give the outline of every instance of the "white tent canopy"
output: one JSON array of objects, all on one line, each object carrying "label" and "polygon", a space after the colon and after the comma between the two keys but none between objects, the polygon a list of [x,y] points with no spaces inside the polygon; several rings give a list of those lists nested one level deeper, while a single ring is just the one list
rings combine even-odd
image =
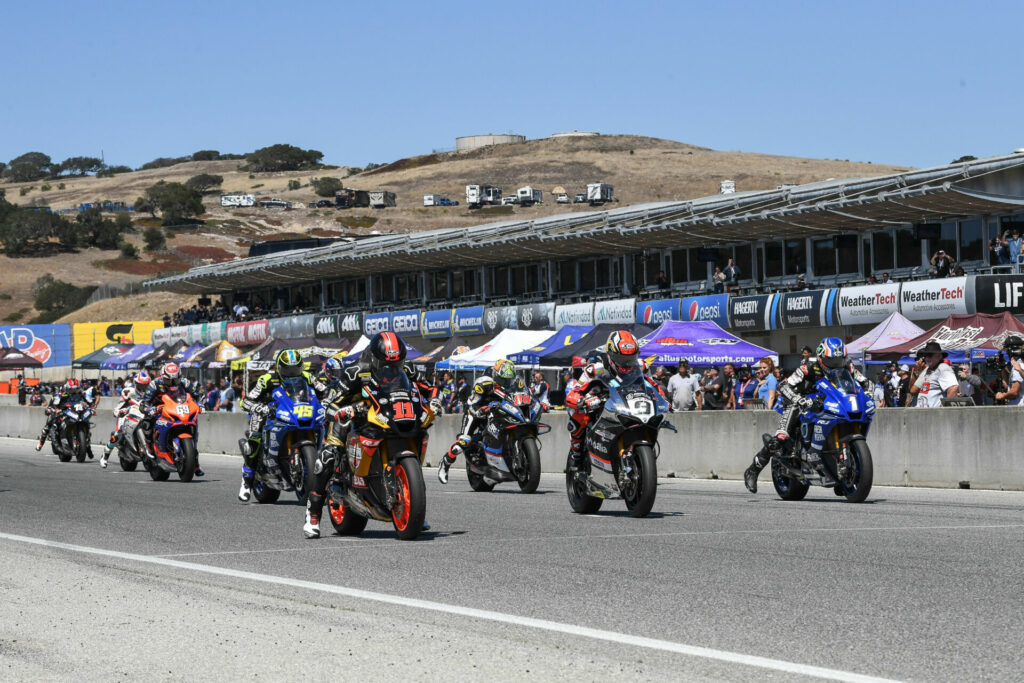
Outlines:
[{"label": "white tent canopy", "polygon": [[847,352],[849,357],[855,359],[862,359],[866,351],[880,351],[895,345],[902,344],[923,334],[924,330],[896,311],[892,313],[884,320],[871,330],[861,337],[847,344]]},{"label": "white tent canopy", "polygon": [[551,330],[530,331],[506,329],[484,345],[456,355],[438,364],[437,368],[458,370],[463,369],[482,369],[492,366],[496,361],[540,344],[551,336]]}]

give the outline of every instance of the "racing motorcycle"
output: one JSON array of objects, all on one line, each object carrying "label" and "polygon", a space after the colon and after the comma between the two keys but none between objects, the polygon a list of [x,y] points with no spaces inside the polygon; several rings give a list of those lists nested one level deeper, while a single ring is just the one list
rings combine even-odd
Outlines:
[{"label": "racing motorcycle", "polygon": [[[147,451],[144,432],[138,427],[145,417],[137,403],[133,403],[121,422],[120,437],[117,443],[118,457],[122,471],[135,471],[140,462],[145,463],[147,459],[146,455]],[[144,465],[147,470],[150,468]]]},{"label": "racing motorcycle", "polygon": [[190,482],[194,477],[198,455],[196,441],[198,428],[197,421],[200,410],[199,406],[188,392],[179,386],[170,389],[160,397],[160,404],[153,407],[155,419],[152,437],[152,456],[145,450],[144,466],[154,481],[166,481],[172,472],[176,472],[182,482]]},{"label": "racing motorcycle", "polygon": [[496,391],[502,400],[492,402],[488,407],[486,428],[480,433],[476,434],[466,450],[466,472],[470,487],[479,492],[491,491],[498,482],[516,481],[522,493],[534,493],[539,485],[541,470],[539,436],[550,431],[550,426],[539,422],[543,410],[541,404],[533,398],[522,379],[517,377],[507,392]]},{"label": "racing motorcycle", "polygon": [[50,437],[53,450],[61,462],[69,462],[73,456],[79,463],[84,462],[87,456],[91,455],[91,426],[90,419],[93,414],[92,408],[84,399],[80,399],[63,407],[60,421],[52,429]]},{"label": "racing motorcycle", "polygon": [[572,457],[567,458],[566,475],[566,489],[571,508],[575,513],[590,514],[597,512],[605,499],[623,498],[631,517],[644,517],[652,510],[657,488],[656,452],[659,429],[676,429],[664,418],[670,407],[667,402],[648,382],[639,366],[627,375],[602,382],[608,396],[598,417],[592,420],[585,436],[584,446],[588,455],[580,477],[572,468]]},{"label": "racing motorcycle", "polygon": [[392,523],[399,539],[412,541],[422,532],[426,509],[425,485],[421,468],[427,445],[427,431],[435,418],[432,409],[422,400],[402,369],[386,367],[376,374],[361,391],[367,411],[350,430],[344,453],[339,454],[328,490],[329,515],[333,526],[340,535],[360,535],[369,519]]},{"label": "racing motorcycle", "polygon": [[253,495],[258,502],[266,504],[277,502],[281,491],[294,491],[299,501],[305,503],[312,481],[314,465],[317,459],[317,450],[323,441],[326,415],[326,410],[302,377],[284,379],[281,385],[273,390],[269,404],[269,414],[263,432],[261,452],[257,458],[254,470]]},{"label": "racing motorcycle", "polygon": [[[857,503],[865,501],[872,487],[873,463],[866,437],[875,412],[875,404],[845,368],[829,370],[816,384],[816,391],[808,396],[813,404],[799,416],[799,438],[787,440],[788,453],[772,457],[771,466],[772,481],[778,495],[785,500],[803,500],[811,485],[832,487],[836,495]],[[766,433],[763,438],[766,447],[771,437]],[[776,410],[781,413],[784,407],[780,404]]]}]

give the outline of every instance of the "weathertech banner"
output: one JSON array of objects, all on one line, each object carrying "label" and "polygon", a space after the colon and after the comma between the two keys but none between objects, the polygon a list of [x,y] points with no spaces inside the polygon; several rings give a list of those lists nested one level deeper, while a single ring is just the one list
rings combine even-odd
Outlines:
[{"label": "weathertech banner", "polygon": [[67,366],[71,364],[71,327],[67,324],[55,324],[51,325],[0,325],[0,347],[13,348],[41,362],[44,367]]},{"label": "weathertech banner", "polygon": [[76,323],[73,327],[74,355],[79,358],[109,344],[118,343],[151,344],[154,330],[165,328],[163,322],[159,320],[151,321],[132,321],[89,323]]},{"label": "weathertech banner", "polygon": [[484,306],[472,306],[474,307],[458,308],[454,309],[453,322],[452,321],[454,335],[479,335],[484,333],[484,325],[483,321],[484,313]]},{"label": "weathertech banner", "polygon": [[731,298],[729,305],[729,313],[732,329],[744,331],[760,331],[778,329],[779,306],[782,296],[781,294],[771,294]]},{"label": "weathertech banner", "polygon": [[550,302],[549,303],[533,304],[525,304],[517,307],[518,326],[517,329],[526,330],[536,330],[553,329],[554,325],[555,305]]},{"label": "weathertech banner", "polygon": [[368,314],[364,315],[364,321],[363,332],[367,337],[371,337],[378,333],[383,332],[390,331],[391,313],[377,313],[375,314]]},{"label": "weathertech banner", "polygon": [[836,310],[836,296],[837,290],[833,289],[825,290],[807,290],[782,294],[782,301],[780,307],[780,321],[783,328],[812,327],[828,327],[837,323]]},{"label": "weathertech banner", "polygon": [[427,338],[446,338],[452,336],[452,327],[453,309],[446,309],[438,311],[422,311],[420,319],[420,336]]},{"label": "weathertech banner", "polygon": [[420,309],[411,309],[409,310],[396,311],[392,314],[391,325],[391,331],[404,336],[420,336]]},{"label": "weathertech banner", "polygon": [[979,275],[974,278],[975,304],[977,313],[996,313],[1009,312],[1016,315],[1024,314],[1024,275],[1008,275]]},{"label": "weathertech banner", "polygon": [[679,320],[684,321],[696,322],[708,320],[712,321],[724,328],[729,326],[729,294],[716,294],[704,296],[683,298],[681,303]]},{"label": "weathertech banner", "polygon": [[655,327],[666,321],[675,320],[679,320],[680,306],[680,299],[666,299],[662,300],[641,301],[636,304],[636,311],[635,322],[650,326]]},{"label": "weathertech banner", "polygon": [[620,324],[627,325],[635,323],[635,314],[636,298],[626,299],[594,302],[594,325],[607,324]]},{"label": "weathertech banner", "polygon": [[227,326],[227,341],[236,346],[254,345],[262,343],[268,338],[269,330],[268,320],[259,320],[239,323],[229,323]]},{"label": "weathertech banner", "polygon": [[881,322],[898,309],[900,284],[874,285],[838,289],[838,310],[840,323],[844,325],[871,324]]},{"label": "weathertech banner", "polygon": [[952,314],[967,314],[966,297],[966,276],[956,278],[943,278],[914,282],[902,283],[900,293],[900,312],[909,319],[914,320],[942,319]]},{"label": "weathertech banner", "polygon": [[566,325],[594,325],[594,303],[580,303],[578,304],[572,304],[556,306],[555,321],[555,329],[557,330]]},{"label": "weathertech banner", "polygon": [[492,336],[505,329],[517,329],[518,325],[517,306],[507,306],[505,307],[487,307],[484,312],[484,333]]}]

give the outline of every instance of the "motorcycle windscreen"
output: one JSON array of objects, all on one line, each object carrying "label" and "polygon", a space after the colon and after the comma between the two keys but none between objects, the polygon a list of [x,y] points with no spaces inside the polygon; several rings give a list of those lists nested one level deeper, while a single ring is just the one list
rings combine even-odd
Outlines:
[{"label": "motorcycle windscreen", "polygon": [[304,403],[308,402],[309,386],[303,377],[293,377],[289,378],[282,378],[281,387],[286,394],[295,402],[300,403]]}]

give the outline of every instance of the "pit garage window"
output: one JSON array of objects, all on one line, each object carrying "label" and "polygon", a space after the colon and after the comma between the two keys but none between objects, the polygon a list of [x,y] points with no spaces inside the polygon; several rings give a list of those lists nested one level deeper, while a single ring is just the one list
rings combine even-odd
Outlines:
[{"label": "pit garage window", "polygon": [[983,261],[987,250],[984,238],[984,227],[982,219],[972,219],[960,221],[959,247],[960,251],[959,261]]}]

